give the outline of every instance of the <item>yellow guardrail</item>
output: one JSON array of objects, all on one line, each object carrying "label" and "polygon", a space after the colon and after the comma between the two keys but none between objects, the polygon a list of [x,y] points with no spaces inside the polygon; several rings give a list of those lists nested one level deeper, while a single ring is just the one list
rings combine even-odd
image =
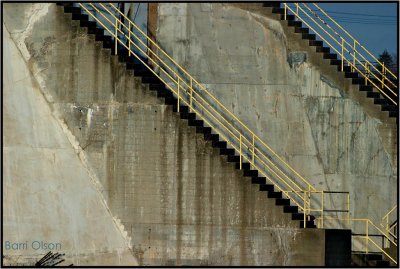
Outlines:
[{"label": "yellow guardrail", "polygon": [[[93,10],[102,17],[101,21],[83,4],[79,5],[115,39],[115,53],[118,49],[118,43],[127,49],[130,55],[135,57],[166,85],[177,98],[177,109],[182,104],[187,105],[191,112],[195,112],[202,120],[225,140],[231,148],[235,149],[239,154],[241,164],[246,161],[264,177],[269,181],[298,207],[300,211],[307,211],[304,207],[304,197],[299,192],[317,191],[309,182],[296,171],[230,111],[202,85],[177,63],[173,59],[121,12],[117,7],[110,3],[106,5],[102,3],[97,4],[87,3]],[[139,32],[157,49],[156,53],[132,31],[132,29]],[[144,62],[135,52],[134,48],[147,57],[149,63]],[[119,17],[123,16],[128,25],[124,24]],[[218,110],[213,106],[218,105]],[[221,114],[221,110],[227,114]]]},{"label": "yellow guardrail", "polygon": [[[349,229],[353,228],[352,231],[352,240],[355,241],[355,250],[353,246],[352,251],[362,251],[368,254],[370,252],[377,251],[382,253],[390,260],[397,265],[397,257],[392,257],[384,248],[384,242],[381,240],[378,241],[376,238],[381,237],[390,242],[397,247],[397,243],[386,233],[376,225],[369,219],[365,218],[338,218],[324,217],[325,224],[328,221],[340,221],[340,226],[348,222]],[[325,228],[327,225],[324,226],[320,218],[316,218],[318,228]],[[362,226],[358,226],[352,225],[355,223],[363,223]],[[357,244],[361,245],[361,249],[358,249]],[[336,223],[333,225],[338,226],[338,224]],[[353,229],[357,229],[354,233]],[[353,224],[350,226],[349,224]]]},{"label": "yellow guardrail", "polygon": [[[78,5],[114,38],[114,53],[118,55],[118,44],[128,50],[128,56],[133,56],[162,82],[177,98],[177,109],[179,113],[180,103],[185,105],[200,118],[216,133],[227,142],[228,146],[239,152],[240,168],[245,160],[264,177],[268,180],[304,213],[304,224],[311,213],[317,214],[320,225],[326,219],[325,214],[330,212],[345,213],[349,220],[350,208],[349,192],[340,192],[320,191],[316,189],[275,152],[270,146],[263,141],[229,110],[213,95],[174,60],[156,43],[150,38],[134,23],[127,17],[112,3],[87,3]],[[335,193],[345,194],[346,208],[342,210],[326,208],[326,195]],[[142,54],[147,56],[147,64],[135,50]],[[312,194],[321,194],[321,199],[312,199]],[[143,41],[134,31],[138,31],[147,42]],[[154,51],[146,43],[151,43]],[[127,23],[121,21],[122,16]],[[94,14],[89,8],[93,9]]]},{"label": "yellow guardrail", "polygon": [[[387,214],[382,218],[381,225],[382,228],[386,230],[384,231],[389,235],[397,242],[398,237],[397,232],[397,228],[398,224],[397,219],[397,215],[395,215],[392,217],[394,212],[395,214],[397,211],[397,205],[396,205],[390,210],[389,210]],[[395,222],[392,221],[395,220]]]},{"label": "yellow guardrail", "polygon": [[[305,3],[284,3],[284,18],[286,19],[290,11],[295,17],[303,23],[317,36],[323,41],[341,57],[341,71],[344,70],[345,63],[350,66],[352,71],[357,71],[364,79],[366,85],[370,84],[374,87],[392,103],[397,106],[398,85],[393,81],[397,81],[397,76],[392,72],[359,42],[352,36],[339,24],[321,8],[316,4],[312,4],[326,17],[325,19],[320,16]],[[377,66],[373,64],[368,60],[368,56],[377,61]]]}]

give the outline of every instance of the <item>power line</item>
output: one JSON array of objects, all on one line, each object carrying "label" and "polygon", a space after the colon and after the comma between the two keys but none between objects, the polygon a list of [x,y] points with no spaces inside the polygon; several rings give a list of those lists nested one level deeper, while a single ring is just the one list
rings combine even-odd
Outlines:
[{"label": "power line", "polygon": [[[380,15],[374,14],[358,13],[341,12],[335,11],[333,11],[323,10],[328,13],[340,14],[344,14],[356,16],[360,16],[375,17],[384,17],[393,18],[397,18],[397,16],[386,15],[378,14]],[[315,11],[319,11],[317,10],[312,10]]]}]

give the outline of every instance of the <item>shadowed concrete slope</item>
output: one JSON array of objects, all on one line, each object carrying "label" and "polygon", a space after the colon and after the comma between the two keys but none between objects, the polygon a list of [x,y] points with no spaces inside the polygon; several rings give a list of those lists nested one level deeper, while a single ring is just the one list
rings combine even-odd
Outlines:
[{"label": "shadowed concrete slope", "polygon": [[[55,119],[51,109],[45,99],[35,78],[3,24],[4,68],[3,72],[4,124],[4,158],[3,191],[4,205],[3,218],[4,230],[2,246],[5,257],[3,261],[4,265],[32,264],[42,257],[50,250],[40,247],[37,251],[38,244],[33,241],[61,244],[54,251],[66,254],[64,265],[72,263],[76,265],[138,265],[128,246],[129,242],[112,216],[96,186],[96,179],[82,161],[83,156],[77,152],[73,145],[75,142],[69,131]],[[6,241],[13,243],[27,243],[26,249],[6,249]]]},{"label": "shadowed concrete slope", "polygon": [[[30,4],[7,4],[4,11],[10,15],[4,19],[16,43],[25,50],[28,65],[57,115],[63,120],[76,142],[76,146],[83,149],[83,154],[101,183],[98,187],[110,208],[111,214],[120,220],[131,239],[132,251],[139,265],[324,265],[324,231],[299,229],[299,223],[290,219],[290,215],[283,213],[282,207],[275,206],[275,199],[269,199],[245,178],[199,135],[166,106],[121,64],[91,36],[56,5]],[[82,165],[77,157],[75,162],[65,160],[74,176],[69,186],[75,188],[75,181],[84,181],[81,177],[87,173],[86,169],[78,170]],[[110,247],[107,241],[101,241],[113,229],[105,227],[102,231],[95,230],[103,245]],[[21,217],[9,201],[9,219]],[[21,23],[12,16],[18,9],[26,14]],[[85,215],[76,215],[76,229],[86,220]],[[77,187],[74,193],[65,193],[65,199],[84,193]],[[35,14],[43,14],[34,23],[30,18]],[[25,31],[20,29],[22,25],[28,25],[29,31]],[[10,221],[10,229],[18,227],[16,223]],[[86,238],[76,235],[78,239],[86,242]],[[12,184],[9,192],[15,195]],[[47,115],[52,113],[47,109],[43,113]],[[96,226],[103,222],[96,219]],[[47,128],[53,129],[52,125],[46,124]],[[25,179],[21,178],[21,184],[25,184]],[[14,180],[10,174],[8,181]]]},{"label": "shadowed concrete slope", "polygon": [[[260,137],[319,190],[350,191],[352,217],[368,217],[375,223],[379,223],[384,214],[393,207],[397,200],[397,127],[394,119],[389,119],[373,102],[364,96],[360,97],[358,89],[351,85],[351,80],[347,79],[317,53],[314,47],[309,46],[307,41],[301,39],[301,34],[297,34],[267,8],[262,8],[262,3],[253,4],[189,3],[158,3],[158,13],[157,40],[165,50],[198,80],[210,89],[226,107],[230,109]],[[345,196],[333,195],[327,198],[326,208],[345,209]]]}]

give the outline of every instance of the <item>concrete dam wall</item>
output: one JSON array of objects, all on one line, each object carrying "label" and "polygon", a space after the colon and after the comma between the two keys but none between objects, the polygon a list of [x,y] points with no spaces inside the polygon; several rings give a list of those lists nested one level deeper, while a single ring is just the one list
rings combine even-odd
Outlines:
[{"label": "concrete dam wall", "polygon": [[[5,122],[4,151],[4,239],[11,242],[40,240],[60,243],[67,262],[76,265],[222,265],[323,266],[325,262],[325,229],[299,229],[299,223],[295,221],[246,178],[199,134],[183,120],[137,77],[91,35],[59,7],[54,4],[25,4],[4,4],[3,35],[7,67],[4,73]],[[352,211],[355,217],[369,217],[377,222],[396,201],[396,125],[353,96],[348,83],[323,68],[323,62],[305,48],[274,18],[252,6],[220,4],[159,4],[157,8],[157,42],[213,93],[242,120],[319,189],[350,191]],[[31,262],[45,254],[44,250],[5,250],[6,260],[10,264]]]},{"label": "concrete dam wall", "polygon": [[[261,4],[224,4],[198,3],[182,4],[160,3],[158,7],[157,42],[192,75],[209,89],[225,106],[229,108],[259,136],[302,175],[318,190],[350,192],[351,217],[369,218],[378,225],[385,213],[395,205],[397,200],[397,126],[395,120],[391,119],[377,108],[372,101],[361,95],[354,85],[332,66],[304,40],[275,15]],[[331,205],[339,207],[343,206],[342,197],[331,195]]]},{"label": "concrete dam wall", "polygon": [[[14,49],[18,61],[11,64],[11,68],[24,68],[26,85],[15,91],[17,78],[10,79],[5,98],[15,101],[6,105],[6,120],[11,124],[6,130],[5,146],[7,150],[5,165],[6,189],[5,240],[16,242],[31,235],[44,240],[60,241],[66,247],[61,250],[73,264],[205,265],[324,265],[324,230],[299,229],[299,222],[295,221],[254,185],[247,179],[215,149],[165,105],[130,71],[96,41],[82,28],[54,4],[5,4],[7,15],[2,24],[8,45]],[[42,157],[39,153],[29,156],[13,141],[25,133],[26,141],[31,137],[44,140],[43,145],[49,153]],[[30,114],[42,113],[35,118],[27,117],[23,107],[18,102],[19,98],[30,104]],[[10,263],[16,262],[21,253],[9,249],[6,254]],[[32,208],[42,208],[43,203],[50,203],[56,208],[37,214]],[[16,186],[24,186],[30,182],[36,186],[24,196]],[[29,249],[22,255],[32,259],[46,253]],[[40,231],[18,225],[22,216]],[[38,170],[25,163],[38,164],[42,173],[27,173]],[[36,197],[35,190],[42,190],[43,197]],[[60,140],[63,144],[52,143],[52,138]],[[51,219],[50,223],[42,223],[40,219]],[[51,196],[51,186],[58,190]],[[21,123],[17,126],[11,125],[12,121]],[[62,229],[62,236],[54,234]],[[53,219],[54,210],[59,218]]]}]

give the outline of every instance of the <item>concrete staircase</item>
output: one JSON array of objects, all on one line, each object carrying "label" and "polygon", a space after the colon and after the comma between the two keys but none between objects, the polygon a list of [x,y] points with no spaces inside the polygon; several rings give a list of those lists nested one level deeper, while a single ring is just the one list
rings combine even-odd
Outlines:
[{"label": "concrete staircase", "polygon": [[[398,107],[393,104],[382,94],[374,89],[370,82],[365,86],[365,80],[362,75],[357,72],[352,72],[351,67],[344,64],[343,74],[345,78],[351,79],[353,85],[359,85],[359,91],[364,92],[367,98],[372,98],[375,104],[381,107],[381,111],[387,112],[389,117],[395,118],[398,125]],[[324,60],[325,59],[330,59],[330,65],[337,66],[337,70],[342,73],[341,66],[342,62],[336,53],[332,53],[330,47],[324,46],[323,41],[317,40],[316,34],[311,34],[308,28],[303,26],[301,21],[295,20],[295,15],[287,15],[286,19],[288,22],[288,26],[293,27],[295,33],[302,33],[302,39],[309,40],[309,46],[315,47],[317,53],[321,53]],[[281,2],[263,2],[264,7],[272,8],[272,13],[280,15],[280,19],[284,21],[284,8],[281,7]],[[390,91],[386,90],[385,93],[394,100],[397,100],[397,97],[393,95]],[[378,86],[380,82],[375,78],[371,80]],[[398,85],[398,80],[393,83]]]},{"label": "concrete staircase", "polygon": [[[266,177],[259,177],[257,170],[252,170],[249,162],[243,162],[241,169],[245,178],[249,180],[251,184],[255,184],[259,185],[259,190],[266,193],[268,198],[275,199],[275,204],[282,208],[283,212],[291,215],[291,220],[299,222],[299,228],[316,228],[314,221],[315,217],[311,215],[304,216],[304,214],[299,212],[298,207],[291,205],[290,200],[283,198],[282,191],[275,191],[273,184],[267,184]],[[126,70],[134,70],[134,75],[141,78],[142,83],[149,84],[149,90],[157,92],[157,97],[164,99],[165,104],[173,106],[173,111],[177,113],[177,100],[169,89],[149,70],[142,64],[135,61],[135,56],[129,56],[126,48],[118,47],[118,56],[119,62],[126,64]],[[197,119],[195,113],[189,112],[189,106],[180,105],[179,110],[179,115],[182,120],[186,121],[188,125],[196,128],[196,133],[200,133],[204,135],[204,139],[211,142],[212,147],[219,149],[221,155],[227,156],[228,162],[233,163],[236,169],[240,170],[240,157],[235,154],[235,150],[228,147],[227,142],[222,140],[219,135],[213,133],[211,127],[206,127],[203,120]],[[105,34],[103,29],[97,26],[96,22],[90,21],[88,15],[82,13],[81,8],[72,6],[68,4],[58,3],[58,5],[64,6],[64,12],[72,14],[72,19],[80,21],[80,27],[87,27],[88,33],[95,35],[95,41],[103,41],[103,49],[109,49],[113,55],[114,53],[113,41],[111,36]]]}]

